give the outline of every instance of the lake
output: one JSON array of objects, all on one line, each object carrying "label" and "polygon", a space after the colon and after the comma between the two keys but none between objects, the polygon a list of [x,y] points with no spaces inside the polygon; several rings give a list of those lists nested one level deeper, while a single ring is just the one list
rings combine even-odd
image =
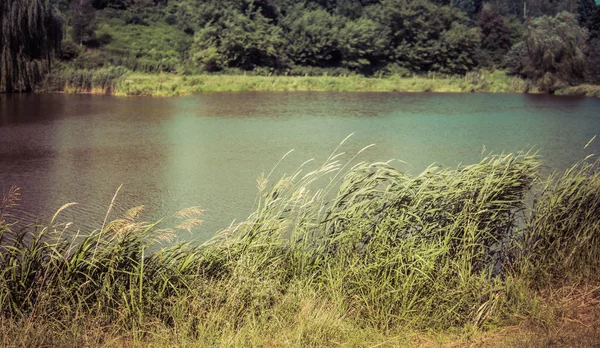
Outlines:
[{"label": "lake", "polygon": [[297,92],[220,92],[173,98],[124,98],[105,96],[48,94],[0,95],[0,192],[5,192],[13,185],[20,186],[22,195],[18,215],[27,222],[50,217],[65,202],[79,203],[62,214],[61,221],[74,221],[84,231],[100,227],[112,198],[119,186],[123,185],[117,197],[113,217],[130,207],[145,205],[147,219],[158,219],[190,206],[199,206],[206,210],[203,225],[191,235],[180,235],[182,239],[205,240],[235,220],[239,221],[249,214],[256,196],[256,179],[261,172],[269,172],[284,154],[294,149],[278,168],[276,177],[311,158],[323,161],[347,135],[355,133],[341,149],[348,154],[354,154],[366,145],[377,144],[359,156],[359,160],[382,161],[392,159],[404,160],[408,165],[397,162],[400,168],[416,174],[434,162],[450,166],[480,161],[482,148],[497,153],[536,148],[545,163],[544,172],[561,169],[589,155],[600,153],[600,138],[583,148],[593,136],[600,133],[600,99],[589,98],[512,94],[372,93]]}]

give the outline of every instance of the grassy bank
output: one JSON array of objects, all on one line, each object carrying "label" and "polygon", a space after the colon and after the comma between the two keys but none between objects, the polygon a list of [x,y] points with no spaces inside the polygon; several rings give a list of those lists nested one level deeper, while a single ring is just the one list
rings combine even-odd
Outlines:
[{"label": "grassy bank", "polygon": [[[372,78],[357,76],[264,76],[238,75],[207,75],[185,76],[170,74],[142,74],[132,73],[115,77],[114,82],[109,88],[94,82],[91,77],[87,80],[81,80],[78,75],[93,74],[89,72],[77,74],[77,70],[57,73],[53,83],[46,86],[45,90],[81,93],[96,93],[126,96],[175,96],[186,95],[196,92],[241,91],[348,91],[381,92],[507,92],[520,93],[525,91],[536,92],[523,79],[507,76],[503,71],[470,73],[465,76],[443,76],[432,74],[427,76]],[[100,72],[103,76],[114,75],[114,72]]]},{"label": "grassy bank", "polygon": [[556,94],[561,95],[568,95],[583,96],[600,98],[600,85],[581,84],[583,85],[569,87],[556,91]]},{"label": "grassy bank", "polygon": [[386,163],[340,163],[335,153],[321,166],[305,163],[297,172],[278,180],[262,175],[257,180],[258,193],[255,212],[245,221],[225,229],[204,245],[168,244],[169,239],[177,229],[191,230],[201,222],[202,209],[189,208],[154,224],[141,220],[142,208],[135,208],[91,232],[77,231],[71,225],[60,224],[60,211],[46,224],[13,231],[11,212],[18,200],[18,191],[8,192],[0,207],[0,309],[0,338],[5,345],[65,346],[79,341],[92,346],[122,344],[247,346],[434,345],[443,343],[521,346],[537,346],[565,339],[567,344],[600,344],[598,300],[600,295],[600,179],[597,162],[582,162],[567,171],[547,178],[538,177],[539,160],[534,155],[523,153],[482,158],[480,163],[455,169],[432,167],[414,177],[398,171]]}]

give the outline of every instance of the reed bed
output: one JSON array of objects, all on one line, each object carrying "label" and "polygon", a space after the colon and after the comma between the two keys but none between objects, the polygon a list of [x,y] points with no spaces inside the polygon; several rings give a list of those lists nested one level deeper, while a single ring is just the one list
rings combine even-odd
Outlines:
[{"label": "reed bed", "polygon": [[55,71],[48,76],[41,90],[56,92],[77,93],[109,94],[113,94],[118,90],[118,86],[124,78],[129,72],[126,68],[120,67],[112,67],[96,69],[74,69],[70,68]]},{"label": "reed bed", "polygon": [[267,74],[262,76],[250,75],[206,75],[184,76],[169,74],[156,75],[146,74],[132,74],[127,76],[113,93],[117,95],[148,96],[172,96],[185,95],[197,92],[242,91],[335,91],[358,92],[508,92],[517,93],[537,91],[520,78],[507,76],[503,71],[490,72],[483,71],[470,73],[465,76],[443,76],[438,75],[403,77],[394,75],[383,78],[369,78],[356,75],[330,76],[326,74],[322,76],[287,76]]},{"label": "reed bed", "polygon": [[41,90],[58,92],[79,93],[108,94],[122,96],[145,96],[168,97],[186,95],[198,92],[281,91],[329,91],[362,92],[471,92],[513,93],[537,92],[536,88],[520,78],[508,76],[503,71],[485,71],[471,72],[463,76],[434,75],[405,77],[394,75],[378,78],[349,75],[330,76],[325,73],[323,76],[285,76],[268,73],[264,75],[199,75],[185,76],[173,74],[150,74],[132,73],[122,67],[108,67],[95,70],[62,68],[50,74]]},{"label": "reed bed", "polygon": [[[565,172],[544,179],[538,176],[539,161],[534,153],[491,155],[472,165],[453,168],[432,166],[414,177],[397,169],[389,162],[342,162],[337,149],[321,166],[307,160],[298,170],[275,181],[271,174],[258,177],[256,209],[245,221],[227,228],[202,245],[169,243],[176,229],[191,230],[201,222],[202,209],[189,208],[165,220],[151,223],[140,221],[141,207],[131,209],[122,217],[106,222],[98,229],[87,234],[57,222],[65,205],[48,223],[16,230],[10,211],[18,198],[18,190],[7,193],[0,208],[0,332],[6,344],[25,338],[34,345],[63,345],[83,337],[91,345],[107,344],[107,336],[121,344],[151,342],[162,345],[326,345],[375,343],[416,344],[420,337],[399,332],[423,332],[428,330],[474,332],[526,321],[548,324],[556,311],[545,301],[544,288],[585,283],[593,289],[586,296],[595,298],[599,264],[600,182],[597,162],[582,161]],[[57,335],[43,335],[49,330]]]}]

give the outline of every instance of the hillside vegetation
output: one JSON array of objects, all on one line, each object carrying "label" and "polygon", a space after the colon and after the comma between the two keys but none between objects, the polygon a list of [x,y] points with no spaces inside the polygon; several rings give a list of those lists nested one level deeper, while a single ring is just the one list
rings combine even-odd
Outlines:
[{"label": "hillside vegetation", "polygon": [[[527,87],[519,92],[537,89],[549,92],[582,91],[571,88],[582,84],[596,84],[600,78],[598,71],[600,12],[593,0],[539,0],[523,3],[512,0],[464,0],[452,2],[441,0],[242,0],[26,0],[34,4],[47,4],[48,16],[62,20],[63,28],[59,50],[46,50],[45,59],[54,58],[53,72],[61,76],[67,70],[83,77],[89,71],[120,67],[137,74],[167,74],[181,76],[216,74],[270,76],[337,76],[392,77],[435,76],[439,79],[448,79],[475,71],[499,69],[524,80]],[[50,83],[39,73],[28,80],[27,85],[7,85],[3,90],[25,90],[41,86],[48,90],[76,90],[51,78]],[[0,69],[0,76],[12,76],[11,71],[23,69],[24,64],[14,64]],[[4,10],[1,20],[9,22],[17,19]],[[48,31],[48,28],[30,28],[36,31]],[[6,4],[18,4],[17,0],[7,0]]]}]

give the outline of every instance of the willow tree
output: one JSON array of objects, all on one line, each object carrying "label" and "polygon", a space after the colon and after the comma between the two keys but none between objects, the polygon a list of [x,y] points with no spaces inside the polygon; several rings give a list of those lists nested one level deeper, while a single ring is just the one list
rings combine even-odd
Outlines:
[{"label": "willow tree", "polygon": [[562,12],[553,17],[544,16],[536,18],[529,23],[525,37],[526,55],[521,74],[535,81],[541,89],[552,92],[560,88],[579,83],[583,80],[585,69],[585,63],[586,59],[584,51],[588,35],[586,30],[578,26],[574,14]]},{"label": "willow tree", "polygon": [[0,92],[15,92],[30,91],[44,76],[49,70],[53,53],[59,46],[62,39],[61,21],[58,11],[51,5],[49,0],[0,0]]}]

